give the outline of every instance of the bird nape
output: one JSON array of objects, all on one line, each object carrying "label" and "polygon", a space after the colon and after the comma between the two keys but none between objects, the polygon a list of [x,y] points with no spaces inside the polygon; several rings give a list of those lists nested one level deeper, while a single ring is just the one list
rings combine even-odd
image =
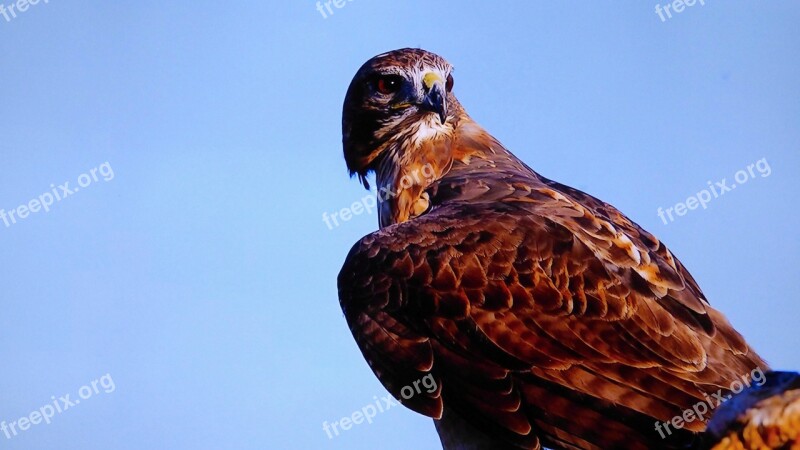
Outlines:
[{"label": "bird nape", "polygon": [[[708,415],[684,414],[695,406],[732,391],[731,383],[769,369],[719,311],[711,307],[691,274],[662,242],[606,202],[537,174],[470,118],[453,93],[452,65],[438,55],[419,49],[400,49],[373,57],[358,70],[347,92],[343,109],[343,149],[348,170],[366,185],[368,173],[374,172],[378,189],[379,230],[360,239],[351,250],[338,277],[339,300],[351,332],[370,367],[388,391],[408,408],[433,418],[444,449],[614,449],[688,448],[700,445]],[[425,376],[434,378],[436,389],[413,389]]]}]

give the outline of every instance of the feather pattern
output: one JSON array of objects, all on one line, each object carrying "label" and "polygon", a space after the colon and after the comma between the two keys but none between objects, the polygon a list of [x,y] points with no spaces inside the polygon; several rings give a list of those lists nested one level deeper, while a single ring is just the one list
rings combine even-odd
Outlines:
[{"label": "feather pattern", "polygon": [[[435,419],[450,416],[470,425],[482,436],[508,448],[684,448],[693,444],[706,425],[698,420],[662,439],[654,428],[654,421],[667,421],[717,389],[727,389],[731,380],[765,365],[719,312],[713,309],[690,274],[666,246],[610,205],[580,191],[545,178],[533,171],[469,118],[452,93],[448,91],[446,122],[437,128],[408,125],[433,118],[422,111],[404,116],[394,133],[381,131],[364,158],[347,153],[363,151],[364,143],[348,143],[347,131],[360,128],[358,96],[348,96],[345,105],[345,151],[352,173],[376,172],[378,185],[400,193],[382,208],[379,231],[363,237],[351,250],[338,277],[339,298],[347,322],[370,367],[389,391],[412,409]],[[450,68],[436,56],[420,50],[402,50],[379,56],[358,73],[390,67],[420,72],[419,67]],[[401,400],[399,389],[431,373],[442,389]],[[411,187],[401,186],[398,177],[421,164],[433,165],[435,176]],[[455,437],[442,435],[446,448],[458,448]],[[427,203],[423,213],[413,207],[422,198]],[[437,425],[441,432],[461,428]]]}]

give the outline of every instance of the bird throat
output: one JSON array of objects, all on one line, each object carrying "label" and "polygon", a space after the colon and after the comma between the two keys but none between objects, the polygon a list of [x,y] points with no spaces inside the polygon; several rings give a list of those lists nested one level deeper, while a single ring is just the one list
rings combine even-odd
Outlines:
[{"label": "bird throat", "polygon": [[381,162],[376,171],[379,223],[381,228],[397,223],[401,223],[418,217],[428,211],[431,202],[425,189],[445,174],[453,163],[450,153],[451,140],[446,134],[432,136],[423,141],[400,140]]}]

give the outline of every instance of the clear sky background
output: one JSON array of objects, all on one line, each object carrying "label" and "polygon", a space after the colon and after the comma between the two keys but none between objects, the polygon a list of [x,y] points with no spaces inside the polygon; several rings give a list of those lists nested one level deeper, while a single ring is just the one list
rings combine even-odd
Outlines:
[{"label": "clear sky background", "polygon": [[[276,2],[92,2],[76,0],[42,0],[8,22],[0,15],[0,205],[7,213],[68,181],[70,190],[103,164],[97,179],[63,200],[0,229],[0,421],[13,422],[67,394],[78,400],[81,387],[109,373],[115,389],[103,389],[67,410],[8,439],[0,433],[0,449],[440,449],[431,420],[397,406],[329,440],[321,425],[345,417],[386,395],[359,353],[339,309],[335,278],[354,241],[377,228],[376,213],[362,213],[330,230],[321,218],[360,200],[367,192],[347,176],[341,153],[341,104],[352,75],[367,58],[390,49],[416,45],[441,54],[455,66],[455,93],[473,117],[537,171],[608,201],[666,242],[688,267],[710,300],[775,368],[800,369],[797,210],[800,191],[800,3],[793,1],[756,2],[705,0],[662,22],[652,0],[535,2],[354,0],[324,19],[312,0]],[[771,170],[666,225],[656,214],[725,177],[729,186],[736,172],[765,157]]]}]

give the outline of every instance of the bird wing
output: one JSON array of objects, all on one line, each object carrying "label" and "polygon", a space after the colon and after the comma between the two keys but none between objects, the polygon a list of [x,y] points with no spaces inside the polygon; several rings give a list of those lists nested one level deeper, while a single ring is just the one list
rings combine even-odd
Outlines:
[{"label": "bird wing", "polygon": [[[431,192],[438,205],[419,218],[384,228],[361,239],[351,250],[338,277],[339,299],[348,324],[368,364],[390,393],[412,410],[439,419],[445,403],[475,425],[524,448],[538,448],[538,436],[545,437],[545,444],[562,448],[617,448],[646,448],[670,442],[682,445],[705,427],[701,421],[687,422],[683,430],[673,429],[663,442],[654,429],[654,420],[667,421],[704,397],[702,393],[728,387],[730,380],[762,363],[719,312],[710,307],[691,276],[662,243],[610,206],[579,191],[545,180],[538,184],[525,177],[494,180],[465,176],[442,180]],[[402,390],[428,375],[435,377],[437,388],[431,392],[418,389],[410,397]]]}]

